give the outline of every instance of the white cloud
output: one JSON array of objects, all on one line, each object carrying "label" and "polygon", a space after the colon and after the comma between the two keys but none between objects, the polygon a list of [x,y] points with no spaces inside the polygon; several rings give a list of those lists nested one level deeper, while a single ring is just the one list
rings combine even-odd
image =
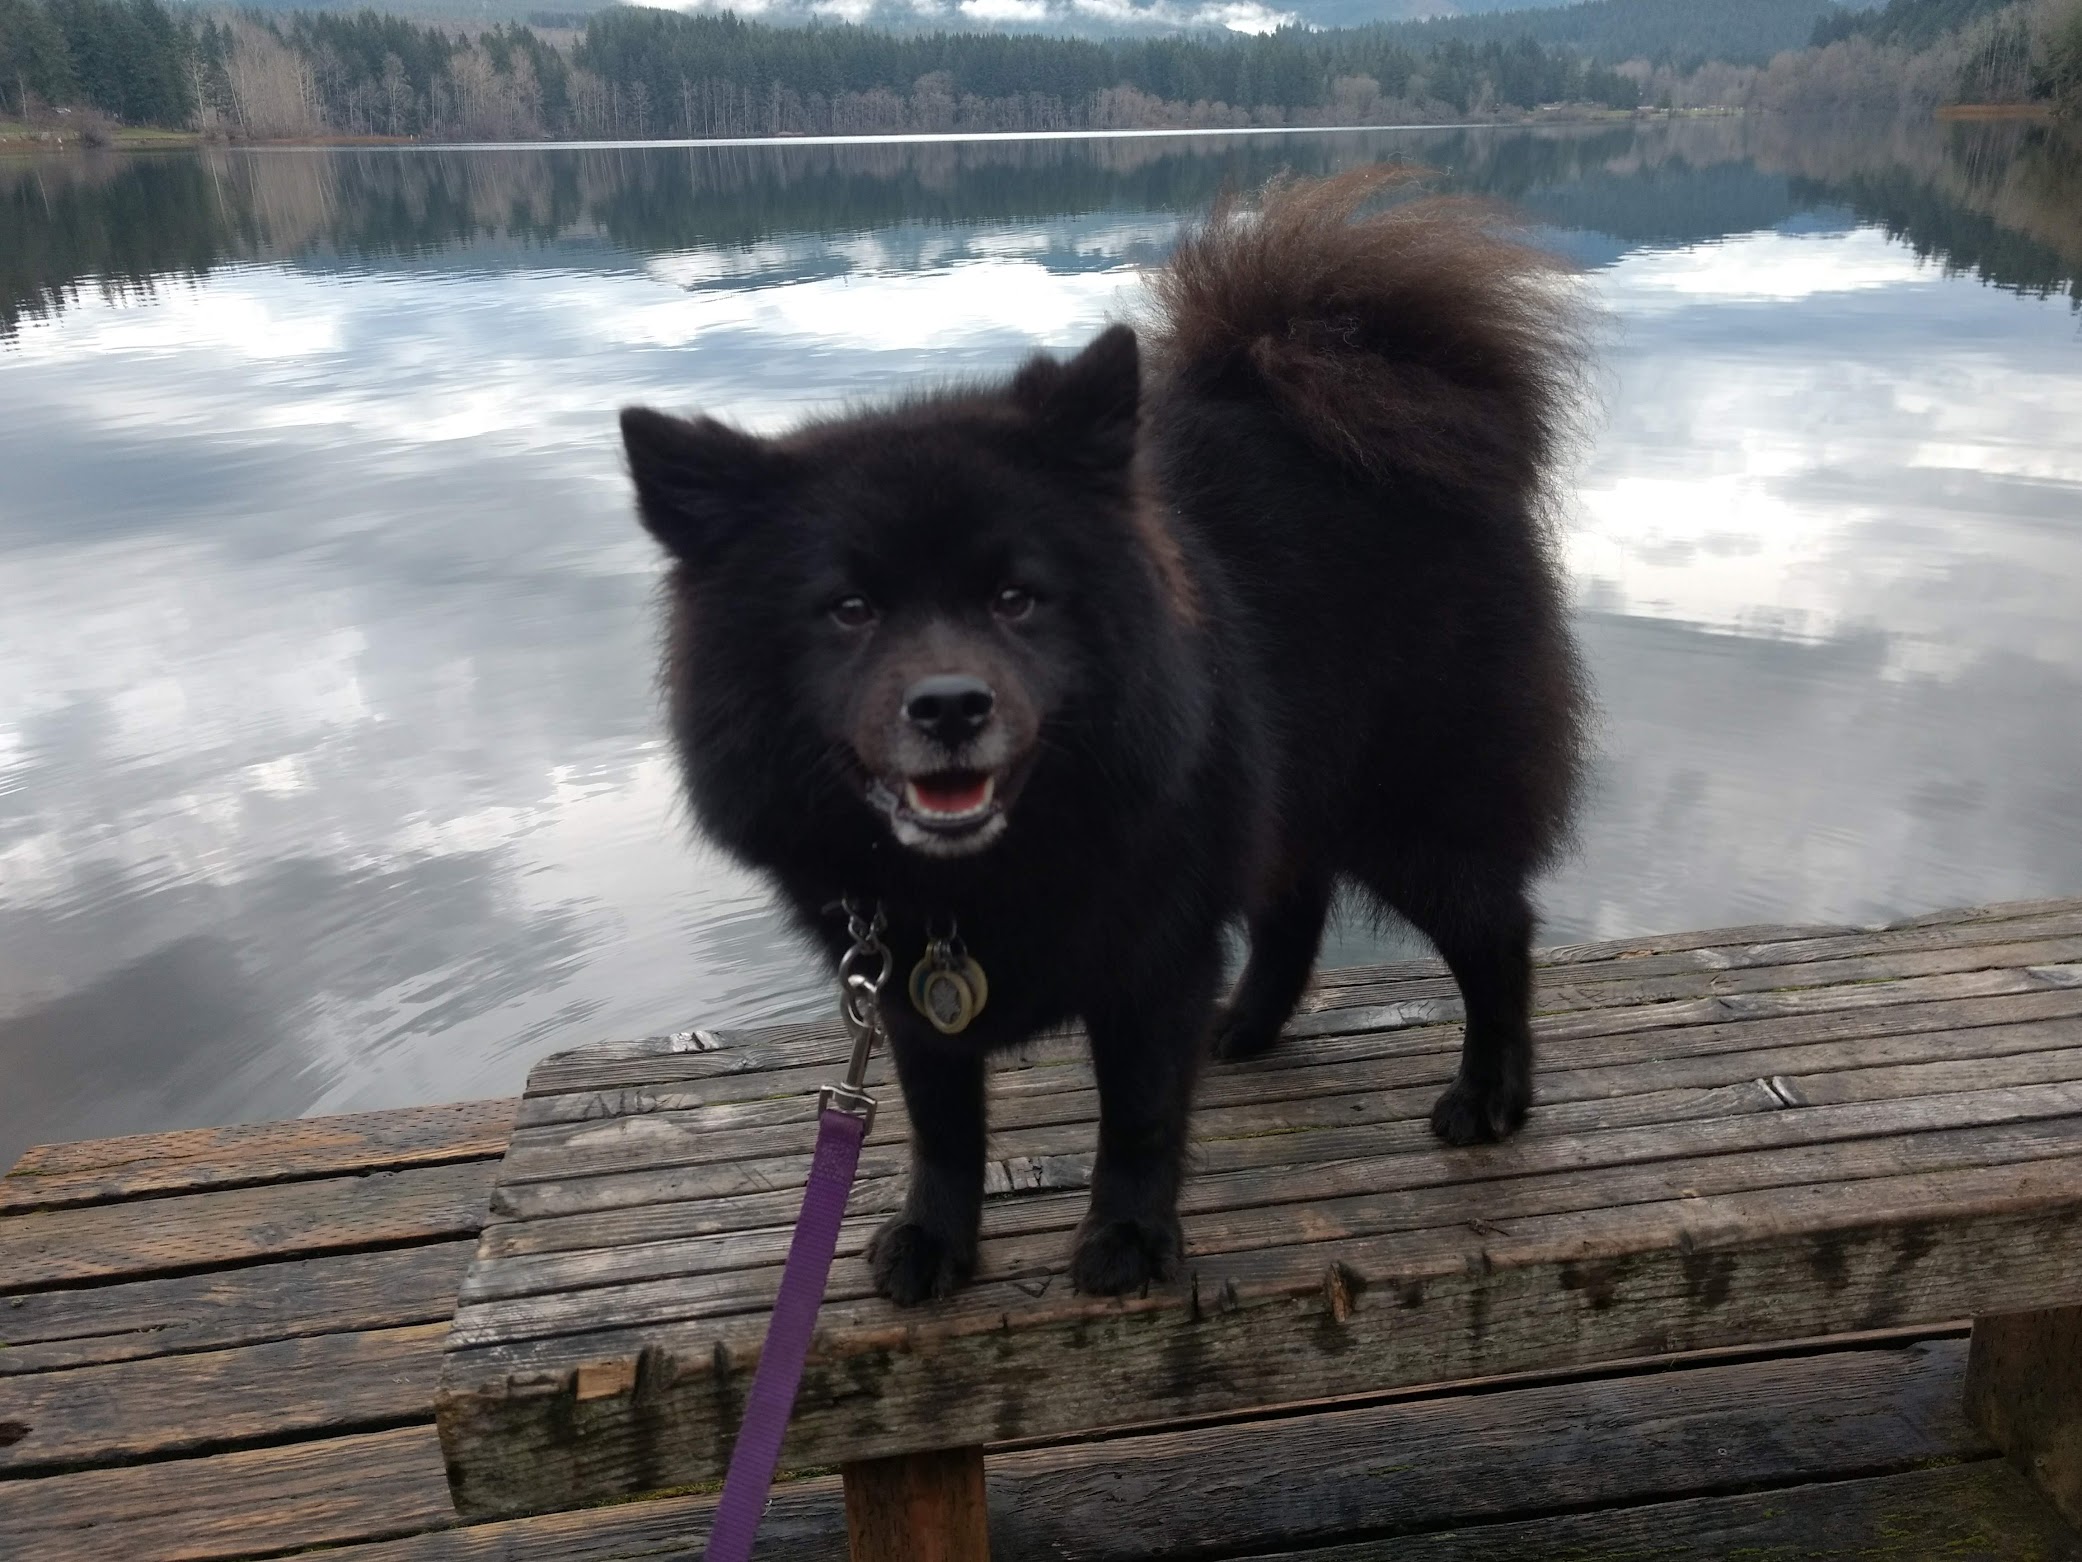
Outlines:
[{"label": "white cloud", "polygon": [[1635,253],[1609,275],[1616,302],[1632,313],[1709,300],[1791,302],[1820,295],[1941,282],[1940,275],[1878,229],[1862,227],[1839,233],[1788,235],[1765,231],[1677,249]]},{"label": "white cloud", "polygon": [[[1629,327],[1612,360],[1621,389],[1576,491],[1568,557],[1587,591],[1624,612],[1747,633],[1824,640],[1864,631],[1885,635],[1894,675],[1950,675],[1987,655],[2020,655],[2082,672],[2082,534],[2040,520],[2082,487],[2082,380],[2073,373],[2069,346],[2037,334],[2032,311],[2059,308],[1948,280],[1874,229],[1836,236],[1758,234],[1680,252],[1631,254],[1596,276],[1601,294]],[[1948,330],[1902,333],[1922,297]]]},{"label": "white cloud", "polygon": [[1037,24],[1048,19],[1051,10],[1045,0],[961,0],[957,8],[961,14],[973,20],[989,23]]}]

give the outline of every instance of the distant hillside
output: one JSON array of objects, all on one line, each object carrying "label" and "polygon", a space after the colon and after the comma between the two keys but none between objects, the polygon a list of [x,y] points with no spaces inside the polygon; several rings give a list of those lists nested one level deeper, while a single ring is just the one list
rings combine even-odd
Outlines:
[{"label": "distant hillside", "polygon": [[[1477,44],[1529,36],[1546,47],[1569,47],[1606,62],[1636,59],[1682,62],[1717,60],[1733,64],[1763,64],[1779,52],[1807,48],[1818,27],[1838,25],[1868,15],[1827,0],[1589,0],[1579,4],[1537,10],[1446,17],[1392,25],[1388,30],[1408,47],[1423,48],[1450,38]],[[1340,25],[1353,25],[1368,0],[1314,0],[1311,10]],[[1979,0],[1894,0],[1897,5],[1968,4]]]},{"label": "distant hillside", "polygon": [[[1448,36],[1479,44],[1531,34],[1544,43],[1589,50],[1608,60],[1645,56],[1761,58],[1778,49],[1805,47],[1818,21],[1842,11],[1832,0],[1596,0],[1572,5],[1566,0],[856,0],[838,7],[825,0],[771,0],[751,6],[738,1],[740,15],[772,25],[806,25],[843,19],[882,30],[911,33],[939,30],[1030,32],[1096,37],[1202,30],[1261,32],[1287,22],[1320,29],[1420,23],[1409,42],[1418,47]],[[521,22],[548,27],[576,27],[617,0],[382,0],[377,9],[422,20]],[[271,12],[358,11],[370,0],[244,0],[245,7]],[[728,12],[729,3],[698,3],[671,7],[692,14]],[[187,0],[197,9],[215,9],[212,0]]]},{"label": "distant hillside", "polygon": [[1848,11],[1818,22],[1811,39],[1817,47],[1857,35],[1879,44],[1893,44],[1915,49],[1926,48],[1947,35],[1961,31],[1971,23],[2005,8],[2013,0],[1891,0],[1883,6],[1870,10]]},{"label": "distant hillside", "polygon": [[[840,19],[886,31],[912,33],[941,30],[1045,33],[1096,38],[1202,30],[1264,32],[1283,24],[1338,27],[1424,18],[1446,9],[1473,14],[1545,9],[1568,0],[1467,0],[1445,7],[1440,0],[851,0],[839,7],[826,0],[767,0],[763,3],[701,3],[668,6],[695,15],[731,12],[775,26],[815,25]],[[377,9],[418,19],[490,23],[518,21],[546,27],[575,27],[621,0],[382,0]],[[361,10],[370,0],[243,0],[244,7],[274,13]],[[214,8],[212,0],[186,0],[199,9]]]}]

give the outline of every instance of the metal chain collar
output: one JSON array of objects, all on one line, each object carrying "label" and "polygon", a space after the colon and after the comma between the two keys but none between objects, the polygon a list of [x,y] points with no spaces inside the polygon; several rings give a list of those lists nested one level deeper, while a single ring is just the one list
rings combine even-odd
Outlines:
[{"label": "metal chain collar", "polygon": [[886,914],[878,902],[870,914],[853,898],[842,902],[852,943],[839,962],[841,1013],[853,1049],[843,1083],[822,1088],[819,1099],[820,1110],[838,1110],[864,1119],[864,1130],[871,1129],[877,1103],[864,1091],[868,1064],[877,1042],[886,1040],[886,1026],[881,1009],[880,998],[894,971],[894,957],[882,938],[887,929]]}]

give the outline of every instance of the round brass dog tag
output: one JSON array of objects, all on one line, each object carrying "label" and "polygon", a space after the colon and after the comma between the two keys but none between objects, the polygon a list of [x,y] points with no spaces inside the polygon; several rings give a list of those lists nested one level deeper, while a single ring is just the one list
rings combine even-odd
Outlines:
[{"label": "round brass dog tag", "polygon": [[988,1001],[988,984],[980,965],[970,957],[949,947],[949,942],[936,940],[911,972],[908,989],[914,1008],[943,1034],[954,1035],[964,1031]]}]

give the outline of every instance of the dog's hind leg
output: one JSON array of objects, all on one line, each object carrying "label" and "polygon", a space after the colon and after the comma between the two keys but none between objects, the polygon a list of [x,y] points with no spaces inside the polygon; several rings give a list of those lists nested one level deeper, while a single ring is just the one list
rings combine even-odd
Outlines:
[{"label": "dog's hind leg", "polygon": [[1307,984],[1317,957],[1334,889],[1330,875],[1310,870],[1297,875],[1283,890],[1248,919],[1249,960],[1229,1002],[1217,1015],[1212,1046],[1215,1057],[1232,1060],[1252,1057],[1273,1047]]},{"label": "dog's hind leg", "polygon": [[1533,1062],[1530,1017],[1532,989],[1531,946],[1534,919],[1521,874],[1478,860],[1430,860],[1428,853],[1399,863],[1387,873],[1367,876],[1367,886],[1434,944],[1460,987],[1467,1016],[1458,1076],[1433,1106],[1430,1119],[1435,1134],[1452,1145],[1504,1140],[1522,1125],[1531,1103]]}]

